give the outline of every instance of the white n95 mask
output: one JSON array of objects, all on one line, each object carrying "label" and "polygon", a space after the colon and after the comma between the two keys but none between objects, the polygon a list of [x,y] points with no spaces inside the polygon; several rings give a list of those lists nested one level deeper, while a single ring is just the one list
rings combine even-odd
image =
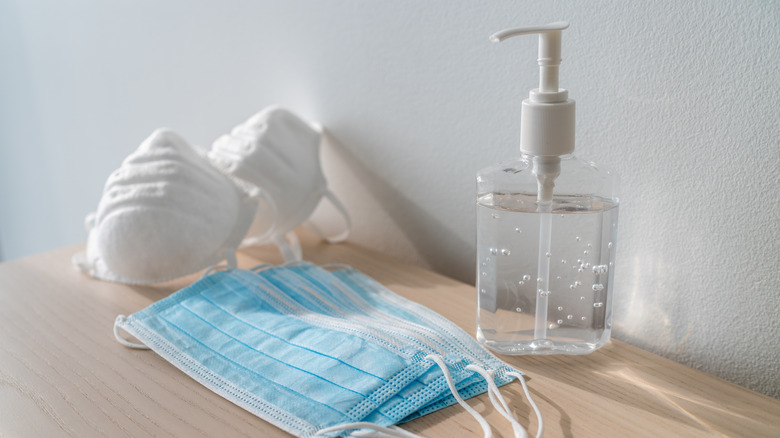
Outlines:
[{"label": "white n95 mask", "polygon": [[75,254],[73,261],[77,268],[97,278],[132,284],[150,284],[166,281],[195,272],[224,260],[235,267],[235,252],[250,225],[255,212],[256,200],[240,189],[230,178],[211,166],[203,151],[197,150],[174,132],[166,129],[157,129],[138,147],[107,180],[97,211],[87,217],[88,239],[86,253]]},{"label": "white n95 mask", "polygon": [[319,150],[322,133],[288,110],[272,105],[232,129],[231,133],[222,136],[215,141],[208,156],[216,167],[242,182],[265,193],[267,204],[261,203],[243,245],[247,246],[275,242],[280,249],[286,261],[301,260],[300,246],[292,230],[309,218],[323,197],[329,200],[344,217],[345,231],[338,235],[325,238],[332,243],[343,241],[349,233],[350,221],[345,208],[329,190],[320,165]]}]

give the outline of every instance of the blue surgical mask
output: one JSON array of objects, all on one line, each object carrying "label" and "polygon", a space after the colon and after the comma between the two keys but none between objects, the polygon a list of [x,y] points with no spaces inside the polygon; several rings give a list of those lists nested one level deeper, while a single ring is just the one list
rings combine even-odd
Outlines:
[{"label": "blue surgical mask", "polygon": [[[511,421],[519,437],[525,435],[496,388],[521,374],[496,358],[457,326],[429,309],[398,296],[354,269],[341,269],[333,272],[305,263],[294,266],[270,268],[257,272],[236,269],[215,273],[129,317],[118,316],[114,332],[123,344],[136,347],[123,339],[117,329],[123,329],[203,385],[245,409],[288,432],[300,437],[327,436],[365,427],[380,430],[458,402],[470,409],[460,396],[469,397],[488,391],[499,412]],[[483,418],[480,422],[487,435],[490,430]]]}]

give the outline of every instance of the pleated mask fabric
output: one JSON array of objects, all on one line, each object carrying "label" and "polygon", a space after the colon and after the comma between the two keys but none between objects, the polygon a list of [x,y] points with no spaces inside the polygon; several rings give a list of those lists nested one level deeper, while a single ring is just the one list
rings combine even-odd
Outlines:
[{"label": "pleated mask fabric", "polygon": [[371,423],[381,428],[398,424],[456,403],[456,392],[467,398],[520,377],[520,373],[491,354],[455,324],[427,308],[403,298],[358,271],[348,267],[330,271],[306,262],[288,266],[267,268],[260,271],[231,269],[208,275],[192,285],[132,315],[117,317],[114,331],[120,341],[131,346],[118,334],[121,328],[206,387],[283,430],[300,437],[331,436],[342,433],[342,425]]}]

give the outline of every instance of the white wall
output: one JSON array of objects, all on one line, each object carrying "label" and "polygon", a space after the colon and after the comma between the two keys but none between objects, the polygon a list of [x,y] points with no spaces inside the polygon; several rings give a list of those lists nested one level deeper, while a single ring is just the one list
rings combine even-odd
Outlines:
[{"label": "white wall", "polygon": [[279,103],[326,125],[332,135],[324,153],[329,181],[353,213],[355,227],[352,240],[465,281],[473,281],[474,233],[474,173],[481,168],[517,153],[520,101],[536,83],[535,38],[492,45],[487,36],[506,27],[568,19],[573,25],[565,32],[562,82],[578,104],[578,153],[618,170],[622,176],[622,200],[615,285],[615,337],[776,397],[780,397],[780,333],[777,265],[780,261],[779,138],[780,5],[770,1],[725,0],[716,2],[532,1],[187,1],[0,1],[0,240],[6,260],[84,240],[81,220],[96,207],[105,178],[156,126],[170,126],[192,141],[206,146],[221,133],[268,104]]}]

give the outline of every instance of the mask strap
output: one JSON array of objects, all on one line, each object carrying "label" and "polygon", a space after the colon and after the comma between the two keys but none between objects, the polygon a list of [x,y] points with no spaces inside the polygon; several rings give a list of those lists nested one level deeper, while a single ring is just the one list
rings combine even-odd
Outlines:
[{"label": "mask strap", "polygon": [[229,249],[225,250],[223,255],[228,267],[235,268],[237,267],[237,260],[236,256],[235,249],[232,250]]},{"label": "mask strap", "polygon": [[149,350],[150,348],[143,344],[130,342],[121,335],[119,331],[119,324],[123,323],[128,318],[124,315],[121,314],[116,317],[113,329],[116,340],[121,344],[125,346],[130,348],[137,349]]},{"label": "mask strap", "polygon": [[218,271],[223,271],[228,270],[232,268],[232,266],[221,264],[219,265],[215,265],[210,267],[204,271],[200,278],[201,279],[202,279]]},{"label": "mask strap", "polygon": [[312,221],[308,221],[307,224],[319,237],[331,243],[339,243],[344,241],[350,235],[352,224],[351,219],[345,207],[330,190],[326,189],[323,194],[323,197],[331,202],[331,203],[342,216],[345,224],[345,229],[339,234],[332,236],[326,236]]},{"label": "mask strap", "polygon": [[323,269],[330,271],[344,270],[348,270],[353,269],[350,265],[342,263],[332,263],[319,266]]},{"label": "mask strap", "polygon": [[263,197],[271,209],[271,213],[273,220],[271,226],[262,234],[258,236],[251,236],[244,239],[241,244],[243,246],[251,246],[266,243],[272,236],[275,232],[278,218],[278,209],[274,200],[266,191],[260,188],[255,188],[256,190],[253,196]]},{"label": "mask strap", "polygon": [[511,423],[516,438],[527,438],[527,432],[517,420],[496,385],[493,371],[489,371],[479,366],[471,364],[467,366],[466,369],[479,373],[486,381],[488,385],[488,395],[495,409]]},{"label": "mask strap", "polygon": [[523,388],[525,394],[530,404],[536,415],[538,423],[538,429],[537,433],[536,438],[542,438],[544,431],[544,424],[542,416],[540,410],[532,399],[523,375],[519,373],[510,371],[505,374],[518,378]]},{"label": "mask strap", "polygon": [[421,438],[420,436],[404,430],[396,426],[385,427],[369,422],[356,422],[354,423],[348,423],[325,428],[318,431],[315,436],[321,436],[325,434],[353,429],[369,429],[369,431],[356,431],[351,433],[350,436],[371,436],[393,438]]},{"label": "mask strap", "polygon": [[273,267],[273,265],[269,263],[264,263],[257,265],[250,268],[249,270],[253,272],[257,273],[263,270],[269,269],[269,268]]},{"label": "mask strap", "polygon": [[486,419],[469,405],[465,401],[458,392],[456,388],[452,377],[447,366],[440,355],[429,355],[424,359],[433,361],[441,368],[450,390],[452,394],[460,405],[478,421],[483,430],[485,438],[492,438],[492,431]]},{"label": "mask strap", "polygon": [[273,241],[279,249],[286,263],[287,262],[298,261],[302,259],[302,252],[299,241],[296,234],[292,231],[286,234],[286,236],[278,235],[273,236]]},{"label": "mask strap", "polygon": [[[95,267],[93,263],[87,259],[86,249],[77,253],[72,256],[71,261],[74,267],[82,273],[94,277],[94,271]],[[84,223],[85,230],[89,234],[95,226],[96,222],[96,213],[89,213],[85,218]]]},{"label": "mask strap", "polygon": [[258,195],[263,197],[271,208],[273,217],[273,221],[271,225],[267,231],[260,236],[257,237],[258,240],[264,240],[266,239],[275,232],[278,218],[278,209],[274,200],[265,190],[260,189]]},{"label": "mask strap", "polygon": [[94,269],[94,265],[88,261],[86,255],[86,251],[80,251],[72,256],[71,261],[74,267],[80,272],[88,275],[93,276]]},{"label": "mask strap", "polygon": [[[488,394],[495,408],[512,423],[516,438],[526,438],[527,434],[525,430],[514,417],[506,402],[500,393],[491,373],[483,368],[475,365],[470,365],[465,368],[478,373],[487,381],[489,389]],[[359,422],[339,425],[319,430],[316,435],[320,435],[352,429],[369,429],[379,433],[370,435],[370,432],[362,432],[358,431],[351,434],[353,436],[407,437],[419,437],[396,427],[392,428],[387,428],[371,423]],[[424,359],[434,361],[441,369],[451,392],[459,404],[471,414],[480,423],[486,438],[492,437],[492,431],[485,418],[463,400],[456,388],[452,377],[447,366],[439,355],[429,355]],[[540,412],[529,396],[522,374],[511,372],[506,373],[516,377],[520,380],[539,421],[540,428],[536,438],[540,438],[543,432],[543,426]]]}]

